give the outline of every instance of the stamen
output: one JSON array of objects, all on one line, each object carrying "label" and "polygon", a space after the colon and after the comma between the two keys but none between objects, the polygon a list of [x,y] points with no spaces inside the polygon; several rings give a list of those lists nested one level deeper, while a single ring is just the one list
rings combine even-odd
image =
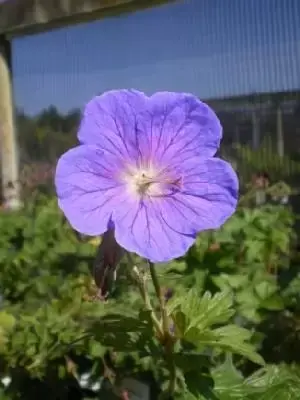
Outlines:
[{"label": "stamen", "polygon": [[124,177],[128,183],[129,190],[141,196],[158,197],[162,197],[171,195],[181,190],[182,186],[182,176],[175,178],[165,173],[162,174],[157,172],[152,168],[148,170],[132,170]]}]

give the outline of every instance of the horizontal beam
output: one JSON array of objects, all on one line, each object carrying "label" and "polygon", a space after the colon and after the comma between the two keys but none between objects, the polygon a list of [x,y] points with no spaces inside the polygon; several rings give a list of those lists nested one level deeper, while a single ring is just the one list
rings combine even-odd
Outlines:
[{"label": "horizontal beam", "polygon": [[213,98],[207,98],[203,100],[211,104],[218,103],[230,104],[234,105],[238,105],[242,103],[249,103],[249,104],[253,103],[257,104],[259,103],[274,102],[278,101],[280,102],[287,101],[300,100],[300,90],[292,90],[294,91],[271,92],[258,92],[238,95]]},{"label": "horizontal beam", "polygon": [[143,9],[174,1],[176,0],[6,0],[4,3],[0,1],[0,34],[4,34],[8,36],[20,36],[38,33],[69,25],[81,23],[118,15]]}]

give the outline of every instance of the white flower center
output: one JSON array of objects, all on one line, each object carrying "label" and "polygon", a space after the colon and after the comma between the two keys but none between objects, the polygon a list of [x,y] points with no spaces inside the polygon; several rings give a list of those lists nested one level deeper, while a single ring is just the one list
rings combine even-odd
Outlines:
[{"label": "white flower center", "polygon": [[181,177],[173,179],[168,173],[162,172],[153,168],[134,168],[127,171],[125,175],[125,180],[127,185],[128,191],[132,194],[136,196],[143,197],[147,196],[152,197],[163,197],[171,194],[180,190],[182,183]]}]

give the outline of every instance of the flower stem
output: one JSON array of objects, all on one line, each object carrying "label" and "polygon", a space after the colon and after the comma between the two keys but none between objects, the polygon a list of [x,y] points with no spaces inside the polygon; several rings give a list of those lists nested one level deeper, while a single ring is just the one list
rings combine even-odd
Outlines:
[{"label": "flower stem", "polygon": [[132,275],[137,285],[146,308],[150,313],[154,329],[160,342],[164,347],[167,364],[169,370],[170,378],[167,393],[164,393],[163,396],[167,395],[168,397],[173,396],[176,388],[176,368],[173,355],[174,349],[174,339],[171,334],[167,312],[165,299],[159,283],[154,264],[149,261],[150,272],[151,278],[159,304],[161,319],[161,323],[159,320],[152,306],[148,293],[146,279],[144,275],[140,272],[135,264],[133,259],[129,253],[127,253],[128,260],[131,266]]},{"label": "flower stem", "polygon": [[173,395],[175,391],[176,387],[176,368],[173,356],[173,351],[174,349],[173,344],[169,351],[170,354],[169,355],[168,365],[170,374],[169,381],[168,390],[168,394]]},{"label": "flower stem", "polygon": [[167,314],[165,306],[165,300],[160,286],[155,267],[153,263],[149,261],[150,273],[152,281],[159,303],[162,320],[163,330],[166,335],[169,335],[169,326]]},{"label": "flower stem", "polygon": [[132,266],[132,276],[137,284],[139,290],[144,303],[146,308],[150,313],[151,319],[155,330],[157,335],[161,338],[163,335],[163,331],[160,323],[155,313],[153,308],[148,294],[146,282],[145,277],[141,274],[136,265],[135,265],[131,256],[128,252],[127,255],[129,261]]},{"label": "flower stem", "polygon": [[173,396],[175,391],[176,385],[176,368],[173,355],[174,349],[174,341],[170,331],[169,321],[166,308],[166,304],[165,299],[160,286],[155,267],[153,263],[149,261],[150,273],[155,292],[159,302],[160,309],[162,321],[163,331],[163,343],[165,351],[167,363],[170,375],[169,379],[169,383],[167,392],[168,396]]}]

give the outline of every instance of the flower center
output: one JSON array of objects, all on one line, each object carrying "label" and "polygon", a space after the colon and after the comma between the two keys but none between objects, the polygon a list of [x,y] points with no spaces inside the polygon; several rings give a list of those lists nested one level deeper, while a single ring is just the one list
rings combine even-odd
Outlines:
[{"label": "flower center", "polygon": [[153,177],[148,177],[145,172],[141,172],[141,174],[136,176],[135,178],[135,182],[136,188],[138,193],[142,195],[147,194],[147,192],[151,189],[151,185],[157,183]]},{"label": "flower center", "polygon": [[182,177],[172,177],[170,173],[160,172],[150,168],[148,169],[139,169],[128,171],[125,178],[128,188],[131,193],[139,196],[140,197],[148,196],[151,197],[162,197],[167,196],[173,194],[181,189],[182,183]]}]

